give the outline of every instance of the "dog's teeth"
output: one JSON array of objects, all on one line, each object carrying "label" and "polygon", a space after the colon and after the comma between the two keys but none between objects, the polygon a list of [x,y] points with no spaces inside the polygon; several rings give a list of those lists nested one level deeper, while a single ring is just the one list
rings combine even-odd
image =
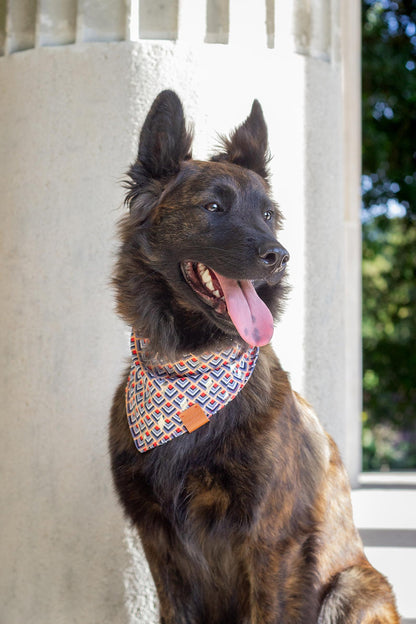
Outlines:
[{"label": "dog's teeth", "polygon": [[215,290],[214,289],[211,277],[210,278],[209,272],[208,274],[204,274],[203,279],[205,286],[211,291]]},{"label": "dog's teeth", "polygon": [[[214,288],[211,277],[210,272],[205,266],[203,270],[199,270],[200,277],[205,286],[212,292]],[[198,269],[199,268],[203,266],[204,265],[199,265]]]},{"label": "dog's teeth", "polygon": [[215,297],[220,298],[220,292],[215,289],[212,279],[210,270],[206,266],[201,263],[198,263],[197,268],[200,279],[204,285]]}]

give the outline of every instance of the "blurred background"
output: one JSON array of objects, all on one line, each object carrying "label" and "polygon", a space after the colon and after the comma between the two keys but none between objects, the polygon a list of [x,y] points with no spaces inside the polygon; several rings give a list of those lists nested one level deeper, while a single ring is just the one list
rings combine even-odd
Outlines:
[{"label": "blurred background", "polygon": [[416,200],[416,2],[412,0],[364,0],[362,4],[362,73],[363,173],[362,177],[363,275],[363,470],[407,470],[416,468]]}]

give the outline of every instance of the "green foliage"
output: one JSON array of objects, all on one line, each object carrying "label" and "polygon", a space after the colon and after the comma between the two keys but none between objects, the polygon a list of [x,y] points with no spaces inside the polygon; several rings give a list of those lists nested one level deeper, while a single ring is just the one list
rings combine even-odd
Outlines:
[{"label": "green foliage", "polygon": [[363,425],[363,471],[380,470],[389,470],[393,468],[397,470],[408,469],[414,468],[414,460],[412,452],[412,442],[406,439],[401,432],[386,424],[378,424],[374,426],[368,426],[366,419],[366,414],[364,414]]},{"label": "green foliage", "polygon": [[363,320],[364,414],[363,445],[365,469],[396,468],[416,468],[416,166],[416,0],[379,1],[363,0],[363,180]]},{"label": "green foliage", "polygon": [[363,225],[363,290],[364,296],[363,325],[364,377],[364,402],[370,423],[388,422],[396,427],[407,430],[414,428],[416,412],[416,247],[416,227],[407,227],[407,220],[402,218],[389,218],[383,215]]},{"label": "green foliage", "polygon": [[387,207],[392,199],[399,203],[409,215],[416,216],[416,0],[380,1],[364,0],[362,10],[363,23],[362,80],[363,106],[363,173],[365,177],[363,199],[366,208],[379,205]]}]

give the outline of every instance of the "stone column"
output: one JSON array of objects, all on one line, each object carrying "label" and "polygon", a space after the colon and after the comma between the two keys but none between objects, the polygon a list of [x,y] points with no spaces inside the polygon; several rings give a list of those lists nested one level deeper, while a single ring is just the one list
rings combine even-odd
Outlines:
[{"label": "stone column", "polygon": [[261,101],[269,128],[274,192],[287,221],[281,239],[291,252],[290,280],[293,286],[284,321],[276,328],[274,346],[296,387],[314,404],[320,417],[339,444],[354,481],[359,471],[360,363],[359,322],[359,123],[358,0],[343,4],[340,0],[171,0],[162,4],[147,0],[37,0],[10,1],[0,17],[0,116],[3,128],[0,145],[2,218],[1,335],[3,408],[0,465],[4,488],[1,506],[2,616],[7,624],[55,624],[59,622],[152,624],[157,621],[155,596],[149,573],[135,536],[125,524],[112,490],[106,439],[108,413],[112,394],[128,356],[128,330],[115,317],[109,283],[115,245],[115,223],[123,212],[121,180],[136,151],[139,130],[152,100],[161,89],[174,88],[181,96],[189,119],[195,121],[195,156],[205,158],[216,142],[216,132],[227,132],[248,115],[253,97]]}]

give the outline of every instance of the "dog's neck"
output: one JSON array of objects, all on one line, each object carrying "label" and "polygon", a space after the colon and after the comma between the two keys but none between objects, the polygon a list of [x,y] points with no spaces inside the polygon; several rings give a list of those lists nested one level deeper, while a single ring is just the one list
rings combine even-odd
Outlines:
[{"label": "dog's neck", "polygon": [[130,430],[137,449],[142,453],[169,441],[185,433],[190,433],[201,426],[208,423],[213,416],[235,398],[250,378],[258,357],[258,347],[249,348],[245,351],[237,346],[219,353],[204,353],[200,355],[190,354],[175,362],[165,361],[152,351],[151,345],[147,339],[137,338],[133,330],[131,337],[132,366],[126,388],[126,409]]}]

